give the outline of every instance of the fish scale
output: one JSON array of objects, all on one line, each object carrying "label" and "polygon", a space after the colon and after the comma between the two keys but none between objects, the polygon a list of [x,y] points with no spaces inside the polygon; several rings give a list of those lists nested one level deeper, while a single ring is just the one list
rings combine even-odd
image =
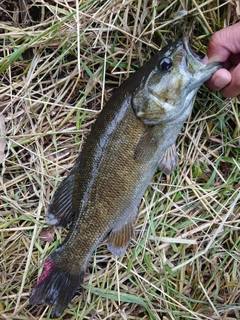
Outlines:
[{"label": "fish scale", "polygon": [[64,226],[71,221],[70,231],[64,241],[45,261],[43,271],[36,285],[32,291],[30,299],[30,304],[47,304],[54,305],[54,312],[56,316],[60,316],[83,281],[86,267],[93,252],[101,241],[109,234],[108,243],[108,248],[114,255],[119,256],[123,254],[127,248],[130,241],[140,201],[158,166],[167,174],[171,173],[177,165],[177,154],[175,142],[184,122],[190,114],[195,95],[201,84],[205,81],[221,66],[217,62],[205,66],[191,51],[187,38],[183,38],[169,45],[160,51],[135,73],[128,78],[115,92],[98,117],[70,174],[60,185],[56,191],[50,204],[47,216],[49,223],[58,226]]}]

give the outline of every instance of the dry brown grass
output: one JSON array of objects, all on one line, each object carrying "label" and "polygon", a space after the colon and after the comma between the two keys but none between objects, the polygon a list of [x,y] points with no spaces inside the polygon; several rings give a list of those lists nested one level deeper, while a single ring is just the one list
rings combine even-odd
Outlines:
[{"label": "dry brown grass", "polygon": [[[59,0],[13,1],[0,1],[0,65],[1,77],[0,100],[0,122],[1,192],[0,197],[1,261],[0,270],[2,280],[0,298],[0,319],[49,319],[51,311],[48,307],[33,307],[28,304],[29,294],[41,269],[43,259],[53,250],[66,235],[66,230],[57,231],[52,242],[53,229],[49,230],[44,217],[49,202],[58,184],[71,168],[98,113],[115,88],[145,61],[160,47],[186,32],[193,40],[193,46],[204,53],[211,33],[235,21],[239,12],[234,6],[235,1],[224,2],[212,0],[176,1],[79,1],[78,11],[75,1]],[[209,92],[206,88],[200,91],[192,114],[178,140],[180,165],[169,178],[157,171],[142,201],[132,244],[123,257],[117,260],[107,251],[105,243],[101,244],[93,257],[86,276],[82,295],[76,297],[64,312],[63,319],[215,319],[232,320],[240,319],[240,266],[239,251],[240,217],[239,185],[240,154],[239,150],[240,124],[239,106],[236,100],[222,100],[219,94]]]}]

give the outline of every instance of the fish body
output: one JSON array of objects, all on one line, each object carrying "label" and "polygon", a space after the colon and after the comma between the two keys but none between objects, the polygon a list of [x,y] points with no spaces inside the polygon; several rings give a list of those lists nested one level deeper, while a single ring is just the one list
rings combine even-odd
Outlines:
[{"label": "fish body", "polygon": [[175,142],[184,122],[190,114],[195,95],[201,84],[209,78],[219,68],[219,64],[214,63],[207,65],[202,64],[200,60],[190,49],[187,38],[183,38],[169,45],[160,51],[119,87],[105,106],[94,124],[81,153],[68,177],[60,184],[50,204],[47,216],[49,223],[58,226],[63,226],[72,221],[69,233],[64,241],[47,259],[44,264],[44,269],[30,297],[30,304],[46,304],[54,305],[54,312],[57,317],[62,313],[83,281],[85,270],[91,256],[99,243],[108,235],[108,249],[117,256],[122,255],[129,244],[137,214],[140,201],[158,166],[168,175],[177,165],[177,155]]}]

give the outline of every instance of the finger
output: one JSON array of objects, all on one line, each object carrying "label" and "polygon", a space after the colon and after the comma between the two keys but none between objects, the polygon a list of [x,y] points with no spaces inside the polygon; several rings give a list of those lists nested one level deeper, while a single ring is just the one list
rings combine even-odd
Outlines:
[{"label": "finger", "polygon": [[208,88],[214,91],[218,91],[222,89],[231,83],[232,77],[231,73],[228,70],[224,69],[218,69],[209,80],[205,83]]},{"label": "finger", "polygon": [[[231,53],[231,51],[227,48],[224,45],[226,41],[222,41],[222,34],[219,32],[217,32],[213,34],[210,40],[207,51],[208,61],[208,63],[215,62],[215,61],[220,62],[225,62],[228,58]],[[220,48],[221,50],[218,49]]]},{"label": "finger", "polygon": [[217,32],[213,34],[210,40],[207,52],[207,54],[209,58],[209,63],[214,61],[225,62],[231,54],[235,54],[238,55],[240,51],[240,34],[239,30],[240,28],[240,24],[239,22],[234,25],[228,27]]},{"label": "finger", "polygon": [[231,98],[238,96],[239,94],[240,96],[240,63],[239,65],[235,67],[231,74],[232,76],[231,82],[221,90],[220,89],[220,93],[224,96],[222,97]]}]

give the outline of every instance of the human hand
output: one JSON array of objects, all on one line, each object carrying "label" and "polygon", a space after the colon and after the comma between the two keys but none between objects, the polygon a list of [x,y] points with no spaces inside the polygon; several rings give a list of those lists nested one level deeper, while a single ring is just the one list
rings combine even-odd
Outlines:
[{"label": "human hand", "polygon": [[223,62],[223,68],[216,71],[213,75],[205,84],[212,90],[216,91],[220,91],[223,97],[229,98],[238,97],[238,100],[240,100],[240,23],[227,27],[213,34],[209,42],[207,53],[207,56],[203,60],[204,63],[217,62]]}]

